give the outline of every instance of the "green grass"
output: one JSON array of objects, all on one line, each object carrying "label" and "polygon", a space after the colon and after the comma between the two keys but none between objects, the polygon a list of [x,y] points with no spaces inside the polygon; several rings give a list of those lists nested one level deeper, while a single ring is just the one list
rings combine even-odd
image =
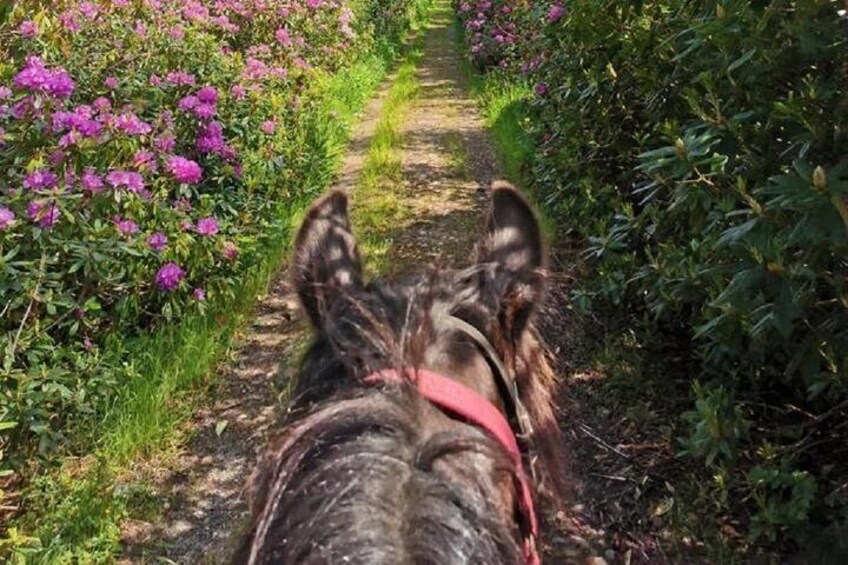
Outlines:
[{"label": "green grass", "polygon": [[386,271],[389,251],[392,245],[391,233],[405,218],[406,212],[398,193],[402,180],[401,146],[402,142],[402,125],[412,100],[417,98],[419,87],[416,71],[422,52],[419,44],[410,53],[398,70],[396,77],[384,101],[374,135],[365,158],[362,174],[354,190],[353,198],[354,214],[354,228],[357,233],[360,247],[366,262],[365,268],[368,272],[378,273]]},{"label": "green grass", "polygon": [[[26,513],[9,529],[7,539],[0,541],[0,556],[6,553],[10,563],[97,563],[111,561],[118,547],[121,521],[128,516],[151,518],[158,510],[150,504],[149,488],[123,479],[126,473],[137,461],[154,460],[161,465],[174,455],[184,438],[178,431],[197,407],[207,400],[207,391],[215,380],[215,367],[233,347],[233,338],[248,318],[259,296],[265,293],[272,276],[288,257],[291,232],[309,201],[305,198],[280,207],[279,220],[268,237],[261,264],[245,274],[232,299],[209,304],[206,312],[127,344],[117,340],[108,346],[110,359],[128,359],[119,372],[125,383],[109,409],[93,428],[76,431],[94,443],[83,458],[66,458],[61,467],[35,478],[25,492]],[[316,132],[311,142],[326,158],[305,184],[319,189],[327,186],[340,160],[351,125],[397,55],[396,47],[385,45],[349,69],[319,82],[314,91],[325,103],[315,118]],[[398,72],[407,79],[409,61]],[[389,142],[393,130],[380,132]],[[410,94],[406,89],[395,97]]]},{"label": "green grass", "polygon": [[447,161],[448,165],[456,176],[465,179],[473,179],[473,174],[472,167],[467,147],[461,134],[456,132],[448,132],[445,136],[445,148],[447,155]]}]

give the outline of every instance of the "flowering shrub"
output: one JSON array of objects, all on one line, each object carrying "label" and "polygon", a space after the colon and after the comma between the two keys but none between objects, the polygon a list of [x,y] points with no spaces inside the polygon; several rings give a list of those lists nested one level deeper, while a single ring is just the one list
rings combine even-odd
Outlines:
[{"label": "flowering shrub", "polygon": [[413,2],[350,2],[339,0],[198,0],[89,1],[67,0],[48,3],[17,3],[6,11],[0,30],[0,231],[0,434],[0,449],[27,456],[34,445],[46,452],[61,442],[65,421],[90,412],[115,390],[114,375],[100,361],[108,336],[131,336],[204,307],[205,300],[230,296],[244,270],[256,262],[270,225],[279,225],[290,209],[316,189],[309,135],[315,126],[313,84],[375,47],[382,29],[406,30]]},{"label": "flowering shrub", "polygon": [[[529,83],[536,95],[526,103],[537,150],[529,165],[537,194],[566,227],[584,238],[593,273],[576,297],[583,304],[627,306],[657,332],[687,328],[705,385],[695,391],[697,409],[686,416],[691,432],[683,441],[685,454],[702,460],[720,477],[736,473],[715,488],[735,491],[738,500],[756,500],[753,531],[766,537],[803,536],[812,515],[823,521],[845,519],[844,473],[832,473],[840,442],[824,429],[846,426],[848,392],[848,175],[845,95],[848,84],[848,50],[845,12],[838,1],[810,0],[783,2],[623,2],[619,0],[513,1],[457,1],[472,60],[479,66]],[[787,402],[808,414],[827,415],[801,424]]]}]

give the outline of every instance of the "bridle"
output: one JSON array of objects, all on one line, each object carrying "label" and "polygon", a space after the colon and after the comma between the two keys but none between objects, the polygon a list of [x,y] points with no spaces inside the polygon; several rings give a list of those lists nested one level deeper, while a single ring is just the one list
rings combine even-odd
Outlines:
[{"label": "bridle", "polygon": [[[530,417],[518,394],[517,383],[507,370],[492,344],[477,328],[456,316],[450,315],[443,319],[448,328],[461,332],[473,341],[487,359],[492,369],[506,407],[507,417],[494,405],[480,394],[456,380],[427,370],[411,368],[401,370],[388,369],[369,374],[363,381],[369,384],[410,381],[415,384],[420,394],[433,404],[464,419],[489,433],[504,448],[514,465],[520,508],[525,561],[526,565],[540,565],[540,559],[536,545],[538,534],[538,525],[529,479],[534,476],[531,464],[529,477],[517,438],[528,439],[533,434]],[[518,435],[513,429],[518,428]]]}]

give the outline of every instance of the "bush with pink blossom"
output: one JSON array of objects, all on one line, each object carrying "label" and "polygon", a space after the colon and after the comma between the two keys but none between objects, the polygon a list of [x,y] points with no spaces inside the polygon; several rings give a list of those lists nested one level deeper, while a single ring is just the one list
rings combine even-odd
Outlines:
[{"label": "bush with pink blossom", "polygon": [[100,356],[109,336],[133,337],[234,295],[245,272],[260,261],[269,236],[280,233],[288,218],[329,179],[322,83],[328,77],[387,44],[384,30],[406,31],[417,3],[409,0],[395,2],[331,0],[140,0],[132,2],[66,0],[52,3],[18,2],[7,9],[0,30],[0,259],[0,451],[27,457],[36,445],[45,454],[61,446],[66,422],[102,406],[118,385]]}]

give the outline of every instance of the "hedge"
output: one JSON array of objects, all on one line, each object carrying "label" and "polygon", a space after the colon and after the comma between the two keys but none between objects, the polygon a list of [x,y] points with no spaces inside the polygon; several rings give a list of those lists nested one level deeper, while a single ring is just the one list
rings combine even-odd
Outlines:
[{"label": "hedge", "polygon": [[328,129],[341,126],[326,113],[320,91],[327,78],[377,50],[393,48],[407,32],[418,5],[410,0],[188,1],[71,1],[16,3],[4,10],[0,30],[0,292],[0,473],[26,469],[35,455],[49,456],[85,448],[75,443],[74,428],[96,426],[122,386],[133,360],[114,355],[126,342],[204,311],[208,303],[232,301],[245,276],[262,261],[271,237],[313,196],[326,186],[334,157],[326,146]]},{"label": "hedge", "polygon": [[457,9],[466,31],[469,59],[497,80],[529,82],[536,94],[525,103],[537,149],[526,165],[534,190],[565,231],[581,239],[590,273],[574,296],[576,304],[599,311],[614,308],[641,322],[642,335],[673,335],[698,369],[692,391],[692,408],[683,415],[688,430],[681,440],[681,455],[704,461],[716,497],[744,517],[749,541],[809,541],[812,534],[847,523],[848,505],[844,460],[848,453],[848,247],[848,46],[844,5],[829,0],[688,2],[684,1],[575,0],[566,2],[457,2]]}]

